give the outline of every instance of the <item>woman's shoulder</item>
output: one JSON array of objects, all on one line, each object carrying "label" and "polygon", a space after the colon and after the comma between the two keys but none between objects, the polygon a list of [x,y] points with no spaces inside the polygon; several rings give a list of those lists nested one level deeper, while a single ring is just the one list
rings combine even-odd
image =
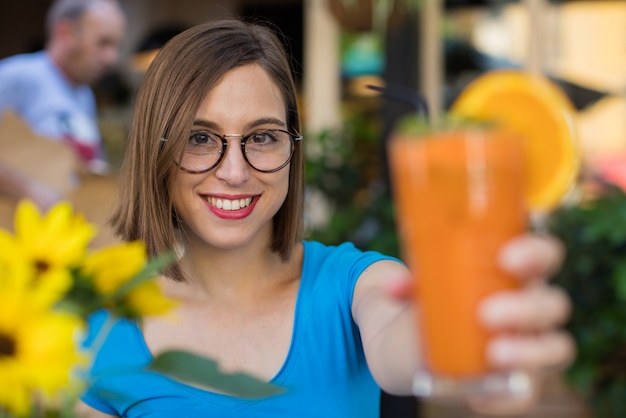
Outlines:
[{"label": "woman's shoulder", "polygon": [[341,243],[335,244],[326,244],[318,241],[310,240],[308,241],[302,241],[306,252],[312,253],[310,252],[329,254],[338,254],[350,252],[357,252],[362,253],[366,250],[359,249],[353,242],[347,241]]},{"label": "woman's shoulder", "polygon": [[331,252],[340,251],[348,249],[356,249],[356,246],[351,242],[347,241],[342,243],[329,245],[321,242],[313,240],[304,240],[303,243],[306,252]]},{"label": "woman's shoulder", "polygon": [[378,261],[385,260],[394,260],[399,261],[394,257],[388,256],[376,251],[360,249],[353,242],[345,242],[335,245],[328,245],[315,241],[304,241],[304,263],[305,269],[313,269],[319,271],[327,270],[336,273],[343,272],[347,273],[358,274],[368,266]]},{"label": "woman's shoulder", "polygon": [[353,257],[357,258],[364,257],[370,257],[384,259],[395,259],[395,257],[389,256],[373,250],[359,248],[352,242],[348,241],[337,244],[328,245],[317,241],[303,241],[305,257],[320,257],[324,259],[328,259],[328,257]]}]

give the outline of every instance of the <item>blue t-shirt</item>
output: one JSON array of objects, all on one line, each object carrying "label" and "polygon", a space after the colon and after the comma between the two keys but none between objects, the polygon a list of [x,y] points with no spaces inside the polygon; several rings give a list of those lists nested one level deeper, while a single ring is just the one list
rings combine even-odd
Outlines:
[{"label": "blue t-shirt", "polygon": [[[285,388],[286,392],[266,398],[250,400],[219,394],[184,384],[157,373],[140,369],[151,362],[152,358],[140,330],[135,323],[125,320],[117,320],[95,359],[91,374],[91,384],[82,399],[87,404],[105,413],[127,417],[207,417],[234,418],[317,417],[366,418],[379,416],[380,390],[370,374],[364,355],[358,328],[351,315],[352,298],[355,285],[361,273],[374,262],[390,258],[375,252],[362,252],[349,242],[333,248],[314,242],[304,242],[304,260],[300,286],[296,305],[291,345],[283,366],[270,382]],[[91,318],[89,345],[107,317],[107,313],[101,312]]]},{"label": "blue t-shirt", "polygon": [[97,113],[95,97],[90,87],[86,85],[73,85],[64,77],[45,51],[16,55],[0,61],[0,116],[7,110],[12,110],[28,123],[34,132],[52,139],[66,141],[75,148],[79,156],[86,161],[97,159],[104,159],[100,135],[97,122]]}]

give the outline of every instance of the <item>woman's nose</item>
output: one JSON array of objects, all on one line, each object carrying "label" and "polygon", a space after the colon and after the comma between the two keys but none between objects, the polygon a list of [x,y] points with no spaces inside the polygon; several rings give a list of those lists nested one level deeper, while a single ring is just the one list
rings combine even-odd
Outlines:
[{"label": "woman's nose", "polygon": [[249,178],[250,172],[250,168],[243,155],[243,151],[238,141],[234,140],[228,142],[223,159],[216,168],[215,175],[222,180],[230,184],[236,185],[244,182]]}]

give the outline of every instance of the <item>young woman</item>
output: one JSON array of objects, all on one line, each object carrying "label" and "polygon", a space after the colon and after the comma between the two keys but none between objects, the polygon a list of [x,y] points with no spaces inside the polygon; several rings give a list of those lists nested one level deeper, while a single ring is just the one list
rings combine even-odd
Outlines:
[{"label": "young woman", "polygon": [[[410,394],[413,373],[421,361],[412,306],[400,295],[410,273],[399,261],[374,252],[362,252],[349,243],[334,247],[302,240],[304,180],[302,141],[296,95],[288,61],[278,38],[267,28],[231,20],[199,25],[170,40],[150,67],[139,93],[124,166],[121,196],[113,221],[118,233],[126,240],[144,239],[153,255],[177,247],[182,257],[160,282],[165,292],[179,302],[175,320],[149,317],[140,325],[120,320],[111,331],[95,362],[93,383],[83,398],[89,411],[121,416],[318,417],[378,417],[380,388],[395,394]],[[529,290],[493,296],[481,308],[483,322],[494,329],[515,327],[520,331],[514,342],[503,337],[494,339],[487,354],[494,367],[519,367],[531,369],[565,364],[574,351],[569,338],[554,328],[567,317],[568,302],[561,291],[545,286],[529,286]],[[243,371],[286,388],[286,393],[258,400],[241,399],[186,385],[152,372],[105,373],[148,364],[154,355],[169,349],[184,349],[213,358],[225,369]],[[502,266],[529,282],[540,282],[558,265],[561,255],[560,245],[548,238],[525,236],[503,248]],[[105,314],[93,317],[92,330],[99,329]]]}]

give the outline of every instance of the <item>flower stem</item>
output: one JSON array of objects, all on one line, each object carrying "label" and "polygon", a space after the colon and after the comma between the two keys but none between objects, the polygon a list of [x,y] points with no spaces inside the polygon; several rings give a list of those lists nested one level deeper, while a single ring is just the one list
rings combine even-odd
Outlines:
[{"label": "flower stem", "polygon": [[[112,314],[108,314],[104,323],[103,323],[89,348],[90,351],[95,354],[100,350],[112,328],[115,323],[116,317]],[[94,355],[91,359],[90,369],[93,365]]]}]

